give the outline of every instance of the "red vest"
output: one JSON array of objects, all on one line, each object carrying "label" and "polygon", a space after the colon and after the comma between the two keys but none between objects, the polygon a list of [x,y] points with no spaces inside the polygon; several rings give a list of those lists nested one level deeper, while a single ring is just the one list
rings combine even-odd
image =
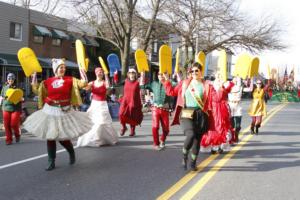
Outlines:
[{"label": "red vest", "polygon": [[68,76],[64,76],[63,78],[53,77],[51,77],[44,81],[44,84],[47,91],[48,95],[44,100],[44,102],[50,105],[59,105],[63,106],[70,105],[71,93],[73,82],[73,81],[72,77]]}]

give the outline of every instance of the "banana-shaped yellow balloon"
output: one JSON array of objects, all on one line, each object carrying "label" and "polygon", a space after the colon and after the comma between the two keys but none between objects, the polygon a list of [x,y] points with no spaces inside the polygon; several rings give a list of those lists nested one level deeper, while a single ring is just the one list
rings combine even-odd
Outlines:
[{"label": "banana-shaped yellow balloon", "polygon": [[25,48],[21,48],[18,52],[18,59],[25,74],[28,77],[34,73],[37,72],[42,72],[42,67],[41,67],[33,50],[27,47],[23,47]]},{"label": "banana-shaped yellow balloon", "polygon": [[107,67],[102,57],[100,55],[98,58],[102,68],[103,69],[105,74],[109,74],[108,68]]}]

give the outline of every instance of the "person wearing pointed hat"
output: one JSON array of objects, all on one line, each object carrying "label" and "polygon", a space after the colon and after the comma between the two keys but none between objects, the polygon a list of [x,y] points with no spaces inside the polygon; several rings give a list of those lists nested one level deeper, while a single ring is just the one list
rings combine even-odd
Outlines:
[{"label": "person wearing pointed hat", "polygon": [[87,111],[88,114],[94,124],[91,130],[78,138],[77,145],[82,147],[85,146],[99,147],[105,145],[115,145],[118,141],[118,137],[116,132],[112,125],[112,119],[109,112],[108,105],[106,100],[106,96],[107,90],[110,86],[109,78],[108,74],[104,74],[103,68],[97,67],[95,70],[96,80],[89,83],[85,90],[91,90],[92,94],[92,98],[91,105]]},{"label": "person wearing pointed hat", "polygon": [[135,126],[140,125],[143,119],[142,106],[140,94],[140,89],[139,82],[137,78],[137,72],[135,68],[130,68],[128,71],[124,86],[124,90],[119,112],[119,116],[120,122],[122,126],[120,133],[121,136],[125,136],[124,135],[127,130],[126,124],[130,124],[130,135],[128,136],[135,136],[136,132],[135,131]]},{"label": "person wearing pointed hat", "polygon": [[6,94],[7,90],[11,88],[13,89],[17,89],[15,82],[16,77],[13,73],[9,73],[7,76],[7,81],[1,92],[1,96],[2,102],[1,100],[3,115],[3,122],[5,131],[6,141],[6,145],[11,145],[13,141],[13,137],[12,136],[14,132],[14,134],[16,143],[20,142],[20,118],[22,110],[21,101],[16,104],[15,104],[7,99],[7,95]]},{"label": "person wearing pointed hat", "polygon": [[54,76],[47,79],[38,84],[36,78],[36,73],[32,77],[32,88],[34,93],[38,94],[39,106],[41,109],[31,114],[24,123],[24,128],[30,133],[47,140],[48,162],[47,171],[53,170],[55,168],[56,148],[56,140],[66,149],[69,154],[70,162],[68,163],[72,166],[75,162],[75,153],[71,139],[82,135],[90,130],[93,125],[88,117],[87,113],[73,110],[73,106],[79,106],[82,102],[80,95],[79,88],[85,87],[87,83],[86,73],[80,68],[81,81],[71,76],[65,76],[66,67],[64,59],[52,59],[52,65]]}]

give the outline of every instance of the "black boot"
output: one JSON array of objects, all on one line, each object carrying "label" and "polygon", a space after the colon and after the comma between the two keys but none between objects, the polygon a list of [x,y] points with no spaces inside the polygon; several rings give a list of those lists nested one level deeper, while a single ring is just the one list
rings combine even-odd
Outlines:
[{"label": "black boot", "polygon": [[190,167],[192,171],[197,171],[196,160],[198,159],[193,160],[192,158],[191,160]]},{"label": "black boot", "polygon": [[47,144],[48,160],[48,165],[46,169],[44,170],[49,171],[50,171],[54,169],[55,169],[55,165],[56,151],[56,141],[49,141],[48,139]]},{"label": "black boot", "polygon": [[69,154],[69,158],[70,158],[69,164],[72,165],[76,162],[75,153],[73,146],[73,145],[70,140],[65,140],[67,141],[59,141],[62,146],[66,149]]},{"label": "black boot", "polygon": [[255,134],[254,129],[254,125],[251,125],[251,134]]},{"label": "black boot", "polygon": [[187,164],[188,158],[188,154],[183,154],[182,165],[185,170],[187,170]]},{"label": "black boot", "polygon": [[46,169],[44,170],[49,171],[50,171],[54,169],[55,169],[55,160],[54,159],[50,159],[49,157],[48,161],[48,165]]},{"label": "black boot", "polygon": [[69,153],[70,159],[69,165],[70,164],[71,165],[75,164],[76,160],[75,156],[75,152],[73,148],[72,149]]},{"label": "black boot", "polygon": [[260,125],[256,125],[255,128],[255,132],[257,136],[259,131]]},{"label": "black boot", "polygon": [[235,132],[235,136],[236,140],[235,142],[238,143],[239,141],[239,133],[241,128],[236,128]]}]

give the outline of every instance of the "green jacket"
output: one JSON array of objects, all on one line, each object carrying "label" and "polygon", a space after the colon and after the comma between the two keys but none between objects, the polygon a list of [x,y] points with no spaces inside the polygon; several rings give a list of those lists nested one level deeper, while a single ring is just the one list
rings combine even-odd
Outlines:
[{"label": "green jacket", "polygon": [[10,87],[9,85],[6,85],[2,88],[1,95],[3,97],[2,104],[2,110],[5,111],[11,112],[20,111],[20,113],[22,109],[21,102],[17,103],[19,104],[14,104],[11,102],[7,100],[6,99],[6,92],[9,88],[13,88],[16,89],[16,87],[14,86]]},{"label": "green jacket", "polygon": [[154,81],[151,83],[140,87],[144,89],[148,89],[152,92],[153,92],[154,97],[153,102],[154,106],[160,107],[169,108],[170,104],[171,97],[167,96],[163,85],[158,81]]}]

